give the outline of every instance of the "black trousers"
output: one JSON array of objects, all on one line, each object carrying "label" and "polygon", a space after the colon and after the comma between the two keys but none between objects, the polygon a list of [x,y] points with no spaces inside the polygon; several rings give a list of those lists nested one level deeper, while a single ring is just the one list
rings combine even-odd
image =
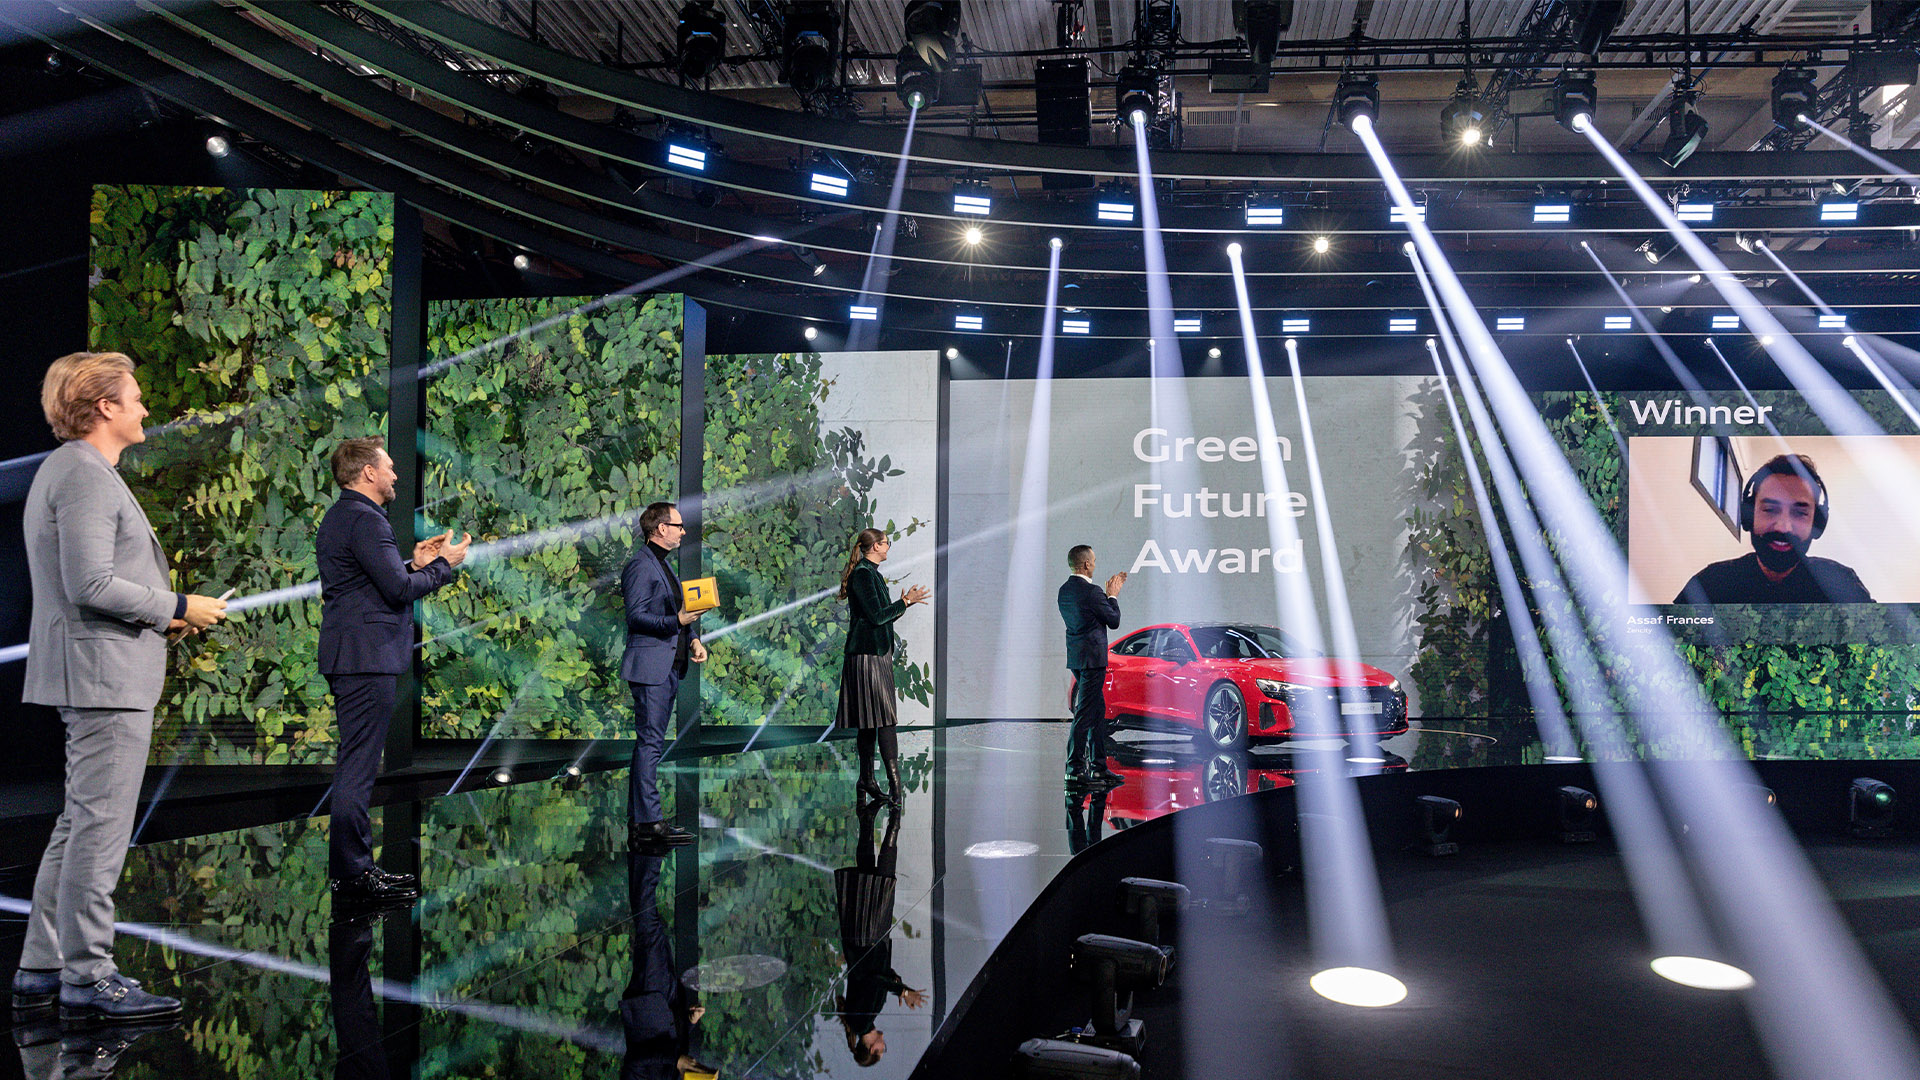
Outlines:
[{"label": "black trousers", "polygon": [[1066,766],[1069,771],[1094,771],[1105,767],[1108,729],[1104,699],[1105,667],[1073,669],[1074,681],[1072,696],[1073,717],[1070,732]]},{"label": "black trousers", "polygon": [[396,698],[397,675],[389,674],[327,675],[329,687],[334,697],[339,730],[339,747],[330,798],[331,815],[329,873],[335,880],[357,877],[374,867],[369,810],[371,794],[380,766]]}]

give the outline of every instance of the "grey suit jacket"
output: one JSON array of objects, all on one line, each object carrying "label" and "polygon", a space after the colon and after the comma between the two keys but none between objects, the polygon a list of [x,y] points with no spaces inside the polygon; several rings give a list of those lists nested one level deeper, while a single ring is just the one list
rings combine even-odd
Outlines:
[{"label": "grey suit jacket", "polygon": [[163,548],[135,497],[101,452],[82,440],[71,440],[54,450],[38,469],[25,502],[23,526],[33,599],[23,693],[24,702],[83,708],[152,709],[160,697],[165,671],[165,632],[177,605]]}]

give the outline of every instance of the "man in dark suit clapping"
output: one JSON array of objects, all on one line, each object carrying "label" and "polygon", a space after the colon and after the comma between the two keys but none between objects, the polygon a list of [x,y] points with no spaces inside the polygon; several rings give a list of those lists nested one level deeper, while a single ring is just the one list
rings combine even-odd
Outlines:
[{"label": "man in dark suit clapping", "polygon": [[685,610],[681,581],[668,559],[685,537],[685,520],[674,503],[658,502],[649,505],[640,516],[639,531],[645,542],[627,561],[622,577],[628,637],[619,672],[630,685],[636,711],[636,738],[630,774],[630,839],[637,843],[682,844],[693,842],[695,836],[666,822],[657,786],[657,767],[664,753],[676,691],[691,662],[704,663],[708,652],[692,630],[699,613]]},{"label": "man in dark suit clapping", "polygon": [[1073,672],[1072,719],[1065,776],[1070,785],[1118,785],[1122,779],[1106,768],[1107,723],[1103,689],[1108,661],[1107,631],[1120,626],[1120,613],[1116,597],[1128,577],[1124,572],[1110,576],[1103,588],[1093,582],[1095,554],[1091,546],[1079,545],[1069,550],[1068,559],[1072,574],[1058,591],[1058,604],[1066,629],[1067,666]]},{"label": "man in dark suit clapping", "polygon": [[331,794],[330,879],[335,895],[344,901],[364,903],[412,900],[419,896],[419,882],[411,875],[387,873],[374,864],[368,808],[395,702],[397,676],[410,668],[414,649],[411,603],[449,582],[466,555],[471,535],[454,544],[451,532],[415,544],[411,562],[402,563],[384,507],[393,499],[397,473],[379,437],[344,440],[332,454],[331,467],[342,494],[322,519],[316,540],[323,604],[319,643],[319,670],[328,680],[339,722],[339,749]]}]

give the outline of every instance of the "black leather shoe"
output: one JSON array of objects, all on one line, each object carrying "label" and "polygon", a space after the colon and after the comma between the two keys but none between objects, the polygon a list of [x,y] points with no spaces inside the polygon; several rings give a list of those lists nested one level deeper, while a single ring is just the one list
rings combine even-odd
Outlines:
[{"label": "black leather shoe", "polygon": [[376,866],[373,871],[383,882],[394,887],[413,890],[417,894],[420,890],[420,882],[416,876],[408,874],[399,874],[387,872]]},{"label": "black leather shoe", "polygon": [[1096,782],[1093,775],[1085,771],[1077,769],[1070,769],[1064,773],[1063,781],[1070,788],[1082,788],[1093,786]]},{"label": "black leather shoe", "polygon": [[349,904],[374,904],[409,903],[418,899],[420,894],[417,886],[404,886],[388,882],[377,869],[370,869],[355,877],[331,880],[330,887],[336,900]]},{"label": "black leather shoe", "polygon": [[886,793],[873,778],[867,778],[858,781],[856,786],[859,793],[873,799],[885,801],[887,797]]},{"label": "black leather shoe", "polygon": [[66,1080],[84,1080],[114,1076],[120,1056],[142,1038],[178,1027],[177,1021],[139,1026],[117,1025],[69,1033],[62,1039],[59,1058],[60,1074]]},{"label": "black leather shoe", "polygon": [[48,1008],[52,1006],[59,991],[61,982],[59,970],[43,972],[20,969],[14,973],[11,986],[12,1008],[18,1011],[29,1011]]},{"label": "black leather shoe", "polygon": [[1123,785],[1125,781],[1123,776],[1108,769],[1102,768],[1092,772],[1089,778],[1092,783],[1105,787],[1115,787]]},{"label": "black leather shoe", "polygon": [[140,1022],[169,1019],[180,1015],[182,1005],[178,999],[156,995],[141,989],[139,982],[118,972],[91,984],[79,985],[63,982],[59,991],[60,1016],[62,1020],[77,1021]]},{"label": "black leather shoe", "polygon": [[629,824],[629,841],[636,845],[683,845],[693,843],[696,839],[695,835],[663,821],[635,822]]}]

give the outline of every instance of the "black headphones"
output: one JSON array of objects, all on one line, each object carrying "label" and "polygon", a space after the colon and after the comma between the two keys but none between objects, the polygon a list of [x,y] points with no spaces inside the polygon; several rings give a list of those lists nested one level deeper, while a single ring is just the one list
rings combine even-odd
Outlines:
[{"label": "black headphones", "polygon": [[1827,525],[1830,509],[1825,483],[1804,455],[1780,455],[1757,468],[1743,487],[1740,504],[1740,523],[1744,531],[1752,533],[1753,529],[1758,487],[1767,477],[1777,475],[1804,476],[1817,490],[1818,494],[1813,516],[1810,538],[1819,538]]}]

